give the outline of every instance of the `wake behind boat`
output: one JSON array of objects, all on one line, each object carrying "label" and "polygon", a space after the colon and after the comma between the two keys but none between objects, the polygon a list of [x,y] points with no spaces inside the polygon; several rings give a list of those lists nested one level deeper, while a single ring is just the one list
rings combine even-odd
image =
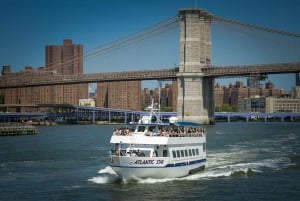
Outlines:
[{"label": "wake behind boat", "polygon": [[110,142],[113,146],[110,152],[110,165],[120,178],[127,180],[133,178],[173,178],[186,176],[194,172],[204,169],[206,160],[206,138],[205,131],[202,124],[191,122],[178,122],[171,117],[169,123],[164,123],[159,120],[158,109],[154,107],[153,100],[150,107],[149,116],[143,116],[142,119],[137,122],[132,122],[124,128],[118,129],[114,129]]}]

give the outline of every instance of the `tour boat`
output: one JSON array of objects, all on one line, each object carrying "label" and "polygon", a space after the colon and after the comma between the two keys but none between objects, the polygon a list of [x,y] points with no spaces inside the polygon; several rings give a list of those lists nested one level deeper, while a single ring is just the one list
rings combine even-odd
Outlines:
[{"label": "tour boat", "polygon": [[122,128],[114,129],[110,142],[113,147],[110,151],[109,164],[120,179],[127,180],[138,178],[172,178],[183,177],[193,173],[204,169],[206,161],[206,136],[204,127],[201,123],[189,122],[178,122],[176,117],[171,117],[167,123],[161,121],[157,107],[152,102],[148,114],[144,116],[137,122],[131,122]]}]

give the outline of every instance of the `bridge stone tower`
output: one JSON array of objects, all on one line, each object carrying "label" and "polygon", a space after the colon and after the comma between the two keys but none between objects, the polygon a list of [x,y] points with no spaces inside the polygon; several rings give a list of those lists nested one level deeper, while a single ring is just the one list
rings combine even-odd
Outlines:
[{"label": "bridge stone tower", "polygon": [[211,66],[211,15],[204,11],[197,9],[184,9],[179,11],[180,23],[180,60],[179,73],[177,74],[178,84],[178,98],[177,102],[178,119],[181,120],[197,122],[202,122],[206,124],[214,124],[214,97],[213,93],[214,87],[214,79],[210,77],[204,77],[201,72],[201,68]]}]

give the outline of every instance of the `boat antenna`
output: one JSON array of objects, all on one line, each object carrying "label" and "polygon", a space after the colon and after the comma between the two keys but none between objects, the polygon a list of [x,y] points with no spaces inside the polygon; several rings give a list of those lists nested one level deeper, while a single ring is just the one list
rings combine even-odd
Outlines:
[{"label": "boat antenna", "polygon": [[160,80],[158,80],[159,84],[159,93],[158,108],[158,116],[160,122],[160,114],[161,100],[161,93],[162,81]]}]

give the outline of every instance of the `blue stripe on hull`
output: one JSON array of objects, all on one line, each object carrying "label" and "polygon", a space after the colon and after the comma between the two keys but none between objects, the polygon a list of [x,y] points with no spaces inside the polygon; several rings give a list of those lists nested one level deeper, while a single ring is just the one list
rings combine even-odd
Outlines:
[{"label": "blue stripe on hull", "polygon": [[205,159],[200,159],[202,160],[198,160],[186,162],[177,163],[173,164],[169,164],[164,167],[174,167],[183,166],[187,166],[196,164],[205,162],[207,160]]}]

